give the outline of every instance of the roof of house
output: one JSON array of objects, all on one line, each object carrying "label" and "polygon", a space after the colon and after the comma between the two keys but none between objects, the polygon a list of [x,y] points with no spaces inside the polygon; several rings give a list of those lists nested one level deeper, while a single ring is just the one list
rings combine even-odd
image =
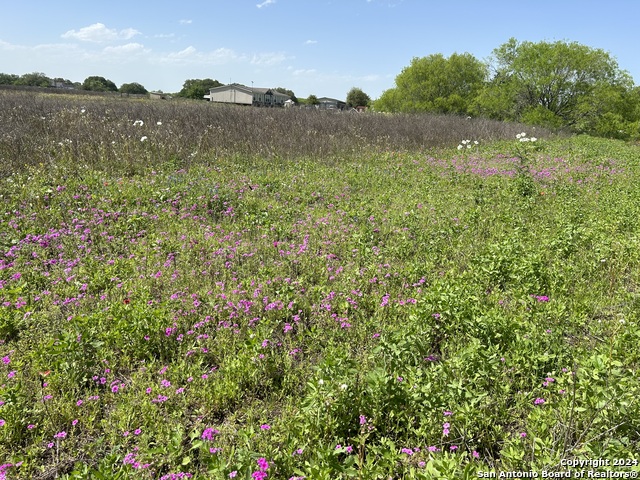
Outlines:
[{"label": "roof of house", "polygon": [[248,87],[241,84],[235,83],[217,87],[215,87],[210,89],[210,93],[220,91],[224,91],[232,89],[242,91],[248,94],[257,93],[265,94],[269,94],[282,97],[290,98],[290,96],[277,91],[271,88],[253,87]]},{"label": "roof of house", "polygon": [[235,90],[245,91],[247,93],[251,93],[251,88],[240,84],[234,83],[232,84],[225,85],[209,88],[210,92],[214,92],[230,90],[234,89]]},{"label": "roof of house", "polygon": [[317,99],[319,100],[318,101],[322,103],[325,102],[345,103],[344,101],[328,97],[321,97]]}]

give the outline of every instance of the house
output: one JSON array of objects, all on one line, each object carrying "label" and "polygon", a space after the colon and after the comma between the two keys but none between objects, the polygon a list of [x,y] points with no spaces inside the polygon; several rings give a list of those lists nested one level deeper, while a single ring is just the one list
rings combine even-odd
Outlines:
[{"label": "house", "polygon": [[331,109],[344,110],[346,107],[346,103],[342,101],[332,98],[327,97],[318,98],[318,108],[323,109]]},{"label": "house", "polygon": [[203,97],[212,102],[223,103],[229,103],[241,105],[249,105],[267,107],[283,107],[285,103],[290,97],[275,90],[268,88],[248,87],[244,85],[234,83],[232,84],[211,88],[209,94]]},{"label": "house", "polygon": [[170,95],[168,95],[162,92],[149,92],[149,98],[155,100],[165,100],[171,98]]},{"label": "house", "polygon": [[57,88],[70,90],[75,89],[74,85],[71,83],[64,80],[60,80],[54,79],[56,80],[50,80],[50,86],[54,88]]}]

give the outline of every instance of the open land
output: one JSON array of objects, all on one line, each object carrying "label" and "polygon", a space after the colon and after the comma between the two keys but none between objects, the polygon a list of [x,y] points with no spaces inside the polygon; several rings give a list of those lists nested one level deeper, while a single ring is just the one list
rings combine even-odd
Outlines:
[{"label": "open land", "polygon": [[562,472],[584,460],[609,459],[612,472],[637,473],[640,432],[639,378],[640,308],[640,151],[635,144],[585,137],[558,136],[518,125],[462,117],[386,115],[226,107],[200,103],[88,98],[0,92],[0,444],[1,474],[13,478],[309,478],[474,478],[499,472]]}]

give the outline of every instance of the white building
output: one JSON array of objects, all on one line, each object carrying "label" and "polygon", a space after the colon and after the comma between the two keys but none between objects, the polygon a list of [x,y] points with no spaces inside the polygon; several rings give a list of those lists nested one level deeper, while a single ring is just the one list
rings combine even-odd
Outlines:
[{"label": "white building", "polygon": [[211,87],[209,95],[203,96],[212,102],[271,107],[283,107],[286,101],[290,99],[288,95],[280,93],[273,89],[266,88],[250,87],[235,83],[233,84],[212,88]]},{"label": "white building", "polygon": [[346,107],[346,103],[340,100],[332,98],[326,97],[318,98],[318,108],[323,109],[331,109],[344,110]]}]

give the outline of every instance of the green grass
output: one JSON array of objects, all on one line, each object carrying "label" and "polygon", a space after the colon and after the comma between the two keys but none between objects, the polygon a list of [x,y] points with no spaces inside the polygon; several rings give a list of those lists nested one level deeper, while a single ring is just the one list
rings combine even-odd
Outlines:
[{"label": "green grass", "polygon": [[[268,461],[267,478],[478,478],[478,472],[565,470],[561,459],[638,459],[640,412],[638,384],[640,219],[639,147],[590,137],[546,138],[525,145],[510,135],[457,151],[458,139],[447,147],[388,149],[373,144],[356,152],[316,157],[309,155],[200,154],[187,165],[155,161],[109,165],[104,159],[85,163],[90,148],[59,153],[48,162],[24,162],[0,182],[0,420],[0,454],[9,478],[176,478],[181,472],[197,478],[248,478]],[[123,146],[114,155],[132,153]]]}]

